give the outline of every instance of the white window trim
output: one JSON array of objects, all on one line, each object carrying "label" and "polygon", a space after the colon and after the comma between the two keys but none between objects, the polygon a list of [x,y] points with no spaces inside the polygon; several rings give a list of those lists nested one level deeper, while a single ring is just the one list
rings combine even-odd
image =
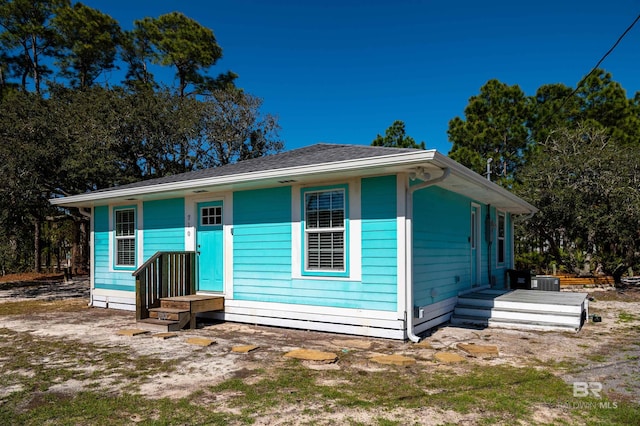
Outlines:
[{"label": "white window trim", "polygon": [[[303,274],[306,275],[333,273],[344,274],[348,274],[349,258],[348,248],[347,244],[348,240],[348,188],[340,187],[333,187],[318,189],[312,189],[304,192],[303,208],[305,223],[303,230],[304,236],[304,257]],[[309,227],[306,221],[308,216],[307,201],[307,197],[313,194],[324,194],[333,192],[342,193],[342,213],[343,215],[342,226],[324,227]],[[309,239],[310,235],[332,234],[341,233],[343,245],[342,250],[342,268],[328,268],[324,269],[320,267],[316,268],[309,267],[309,259],[311,250]],[[320,252],[320,243],[317,248]]]},{"label": "white window trim", "polygon": [[[477,283],[472,283],[472,285],[477,284],[481,285],[483,281],[482,270],[482,257],[483,235],[485,235],[482,228],[483,224],[482,215],[482,207],[479,203],[471,202],[471,209],[475,208],[476,213],[475,216],[475,228],[476,226],[475,245],[476,256],[475,260],[472,255],[471,257],[472,267],[476,267],[476,279]],[[471,252],[473,252],[473,248],[471,248]]]},{"label": "white window trim", "polygon": [[[292,279],[338,281],[346,281],[353,282],[362,280],[361,215],[361,188],[360,179],[352,179],[347,181],[331,182],[325,182],[307,185],[295,185],[291,186],[292,196],[291,214],[292,220]],[[344,257],[349,259],[349,276],[325,276],[303,275],[302,252],[304,234],[302,230],[302,189],[347,184],[347,192],[349,208],[348,245],[349,255]]]},{"label": "white window trim", "polygon": [[[507,216],[506,211],[496,210],[496,233],[495,238],[496,244],[496,266],[502,268],[507,264],[507,249],[506,245],[507,239]],[[503,228],[504,236],[500,238],[500,219],[501,215],[504,219],[503,224]],[[504,252],[502,261],[499,260],[500,256],[500,242],[501,238],[503,241],[502,248]]]},{"label": "white window trim", "polygon": [[[113,209],[114,215],[114,221],[115,256],[114,254],[115,262],[114,267],[119,268],[135,268],[136,264],[136,230],[137,226],[136,215],[136,211],[135,207],[123,207]],[[126,222],[127,227],[131,226],[131,234],[123,235],[118,235],[118,220],[119,214],[122,219],[124,214],[127,214],[131,213],[131,221],[127,220],[123,220],[121,224],[123,226]],[[129,255],[129,247],[125,250],[120,250],[120,242],[129,240],[133,245],[131,252],[131,259],[128,259]],[[133,263],[119,263],[121,253],[122,255],[126,254],[126,261],[130,261]]]},{"label": "white window trim", "polygon": [[[133,201],[121,204],[114,204],[108,205],[109,213],[108,212],[109,228],[109,239],[108,243],[109,253],[109,272],[120,273],[126,273],[130,274],[132,270],[138,267],[144,262],[143,255],[144,239],[143,204],[139,201]],[[127,208],[128,207],[135,207],[136,215],[136,265],[131,267],[119,266],[121,267],[115,267],[115,220],[115,210]]]}]

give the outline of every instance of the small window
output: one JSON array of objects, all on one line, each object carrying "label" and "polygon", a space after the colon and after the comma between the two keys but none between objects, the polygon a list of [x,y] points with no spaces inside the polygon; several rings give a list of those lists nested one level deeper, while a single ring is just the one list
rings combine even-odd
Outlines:
[{"label": "small window", "polygon": [[213,226],[222,224],[222,206],[215,206],[213,207],[203,207],[201,210],[201,226]]},{"label": "small window", "polygon": [[332,189],[320,191],[306,192],[304,196],[305,240],[305,271],[318,271],[341,272],[345,271],[345,211],[345,189]]},{"label": "small window", "polygon": [[116,266],[136,266],[136,241],[135,234],[136,230],[135,213],[135,209],[129,208],[127,209],[120,209],[115,211],[115,215],[116,263],[115,261]]},{"label": "small window", "polygon": [[497,248],[499,253],[497,254],[498,262],[501,264],[505,262],[506,254],[506,246],[505,242],[506,230],[506,218],[504,213],[499,212],[498,215],[498,228],[497,226],[498,238],[497,237],[498,244]]}]

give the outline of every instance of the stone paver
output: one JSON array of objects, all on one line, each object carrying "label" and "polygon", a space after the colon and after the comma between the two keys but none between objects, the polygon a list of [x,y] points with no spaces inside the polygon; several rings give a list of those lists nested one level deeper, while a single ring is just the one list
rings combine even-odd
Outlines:
[{"label": "stone paver", "polygon": [[316,361],[331,362],[337,362],[337,355],[333,353],[309,349],[296,349],[285,354],[284,356],[286,357],[304,360]]},{"label": "stone paver", "polygon": [[116,334],[124,336],[127,336],[131,337],[143,334],[146,334],[150,332],[148,330],[136,329],[121,329],[116,332]]},{"label": "stone paver", "polygon": [[428,349],[434,349],[430,342],[427,340],[421,340],[420,342],[413,344],[414,349],[415,348]]},{"label": "stone paver", "polygon": [[439,361],[445,363],[456,363],[461,362],[466,360],[465,358],[455,353],[447,352],[439,352],[434,355],[434,357]]},{"label": "stone paver", "polygon": [[164,333],[157,333],[152,335],[152,337],[157,338],[163,340],[175,337],[179,336],[178,335],[177,333],[170,332],[166,332]]},{"label": "stone paver", "polygon": [[391,355],[385,355],[375,356],[371,358],[371,361],[381,364],[390,365],[406,366],[411,365],[416,363],[416,360],[412,358],[396,354]]},{"label": "stone paver", "polygon": [[457,345],[457,348],[472,356],[477,357],[495,357],[499,356],[499,351],[497,346],[491,345],[479,345],[471,343],[467,344],[461,343]]},{"label": "stone paver", "polygon": [[186,339],[187,343],[201,346],[206,347],[211,345],[215,343],[215,340],[199,337],[191,337]]},{"label": "stone paver", "polygon": [[255,350],[259,348],[259,346],[253,345],[245,345],[241,346],[236,346],[232,348],[232,352],[239,353],[248,353]]}]

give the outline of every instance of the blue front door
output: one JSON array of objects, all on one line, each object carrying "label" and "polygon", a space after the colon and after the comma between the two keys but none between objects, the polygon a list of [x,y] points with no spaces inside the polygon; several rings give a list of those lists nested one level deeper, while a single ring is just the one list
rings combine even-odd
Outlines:
[{"label": "blue front door", "polygon": [[198,256],[198,290],[203,291],[221,292],[224,290],[223,279],[223,201],[206,202],[198,203],[198,222],[196,240]]}]

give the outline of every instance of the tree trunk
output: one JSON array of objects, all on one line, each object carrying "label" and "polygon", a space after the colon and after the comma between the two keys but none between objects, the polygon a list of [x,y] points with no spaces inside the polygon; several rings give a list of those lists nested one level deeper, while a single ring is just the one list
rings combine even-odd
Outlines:
[{"label": "tree trunk", "polygon": [[40,273],[42,268],[41,267],[41,244],[40,229],[41,227],[40,220],[36,218],[34,221],[34,269],[36,273]]}]

